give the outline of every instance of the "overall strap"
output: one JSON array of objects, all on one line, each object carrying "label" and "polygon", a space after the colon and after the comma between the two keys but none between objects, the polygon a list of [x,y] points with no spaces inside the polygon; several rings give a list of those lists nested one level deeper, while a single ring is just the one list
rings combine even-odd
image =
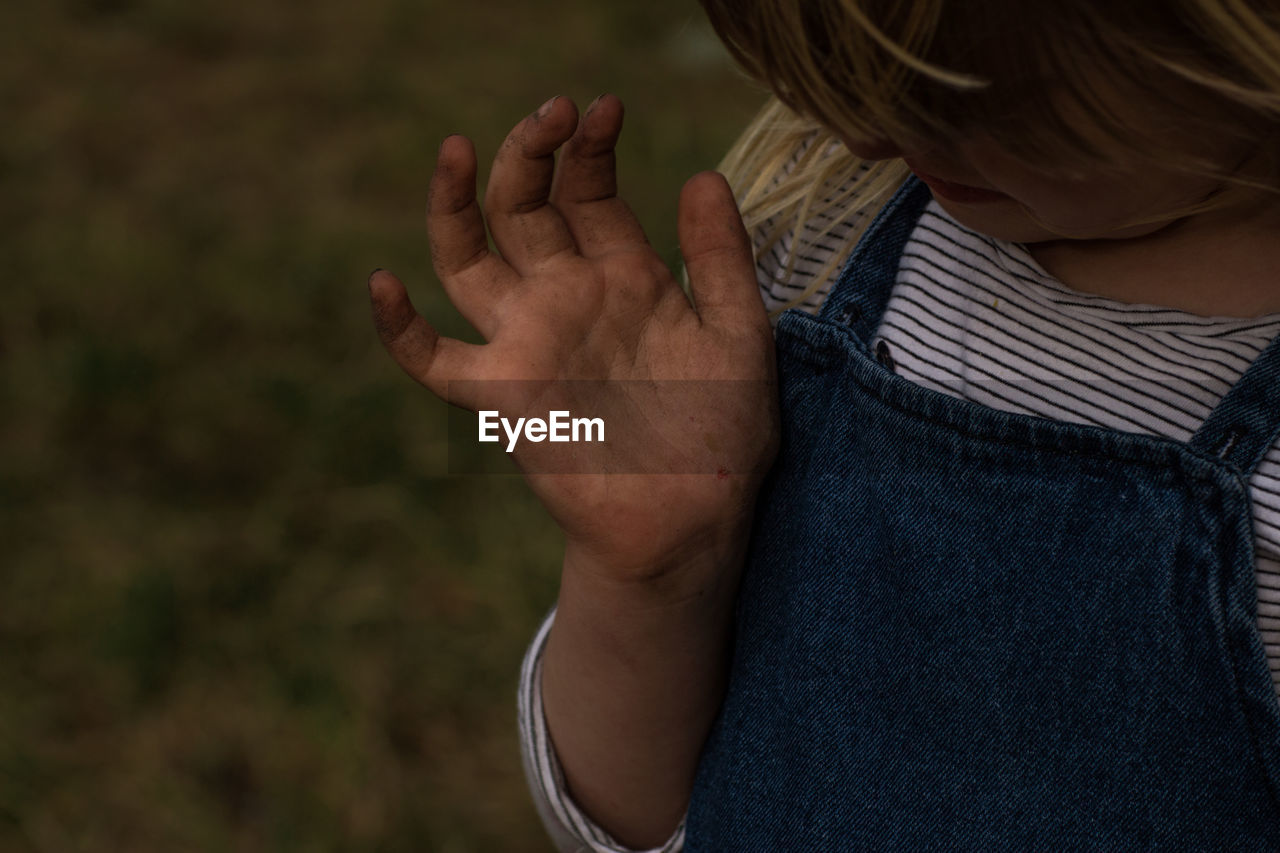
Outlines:
[{"label": "overall strap", "polygon": [[1251,365],[1213,410],[1189,442],[1191,447],[1203,453],[1219,457],[1247,477],[1260,463],[1268,450],[1280,435],[1280,336],[1276,337]]},{"label": "overall strap", "polygon": [[878,327],[897,276],[901,254],[923,210],[932,197],[928,187],[912,174],[879,213],[857,243],[821,310],[819,317],[848,325],[865,347]]}]

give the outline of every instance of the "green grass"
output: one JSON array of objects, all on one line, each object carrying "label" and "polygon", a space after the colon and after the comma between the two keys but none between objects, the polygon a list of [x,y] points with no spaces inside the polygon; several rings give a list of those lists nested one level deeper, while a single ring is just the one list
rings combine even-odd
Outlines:
[{"label": "green grass", "polygon": [[559,542],[556,531],[517,478],[446,476],[445,411],[380,352],[369,321],[364,279],[375,265],[395,269],[410,285],[418,306],[449,333],[470,335],[432,280],[421,220],[437,143],[455,130],[472,136],[485,163],[512,124],[554,93],[585,103],[604,90],[621,94],[629,113],[620,150],[622,186],[662,254],[675,264],[674,205],[679,186],[692,172],[712,167],[763,97],[731,70],[691,4],[670,1],[448,4],[405,1],[193,4],[184,0],[55,0],[10,8],[0,41],[0,274],[0,851],[535,851],[548,849],[524,789],[515,736],[514,689],[522,649],[556,593]]}]

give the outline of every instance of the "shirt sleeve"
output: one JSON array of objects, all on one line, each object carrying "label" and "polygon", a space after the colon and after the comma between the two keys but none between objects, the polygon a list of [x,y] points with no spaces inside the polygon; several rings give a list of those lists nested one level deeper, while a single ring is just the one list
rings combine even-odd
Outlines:
[{"label": "shirt sleeve", "polygon": [[543,649],[555,616],[554,608],[540,627],[526,654],[522,667],[518,695],[518,717],[523,765],[535,806],[557,850],[563,853],[680,853],[684,845],[684,821],[664,845],[645,851],[638,851],[620,844],[587,817],[569,797],[562,772],[547,730],[542,704],[541,681]]}]

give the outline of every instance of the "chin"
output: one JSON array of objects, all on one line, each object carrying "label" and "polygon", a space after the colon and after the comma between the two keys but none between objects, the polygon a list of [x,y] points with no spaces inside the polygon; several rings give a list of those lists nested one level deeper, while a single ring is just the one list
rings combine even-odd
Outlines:
[{"label": "chin", "polygon": [[940,206],[953,218],[963,226],[986,236],[1009,242],[1031,243],[1062,239],[1062,235],[1055,233],[1032,219],[1015,200],[978,204],[965,204],[955,202],[935,196]]},{"label": "chin", "polygon": [[963,204],[934,196],[938,202],[957,222],[974,231],[1004,241],[1029,244],[1063,240],[1122,240],[1147,236],[1163,229],[1172,223],[1168,221],[1129,226],[1125,227],[1120,222],[1113,226],[1101,225],[1095,220],[1082,224],[1045,223],[1029,214],[1026,208],[1014,200],[980,204]]}]

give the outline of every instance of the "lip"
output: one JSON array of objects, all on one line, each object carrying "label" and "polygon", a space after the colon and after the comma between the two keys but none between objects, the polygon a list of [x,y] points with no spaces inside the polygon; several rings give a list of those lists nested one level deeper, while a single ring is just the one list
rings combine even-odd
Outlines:
[{"label": "lip", "polygon": [[1009,195],[993,190],[945,181],[932,175],[922,172],[908,164],[911,171],[937,195],[943,198],[959,203],[987,203],[1010,199]]}]

